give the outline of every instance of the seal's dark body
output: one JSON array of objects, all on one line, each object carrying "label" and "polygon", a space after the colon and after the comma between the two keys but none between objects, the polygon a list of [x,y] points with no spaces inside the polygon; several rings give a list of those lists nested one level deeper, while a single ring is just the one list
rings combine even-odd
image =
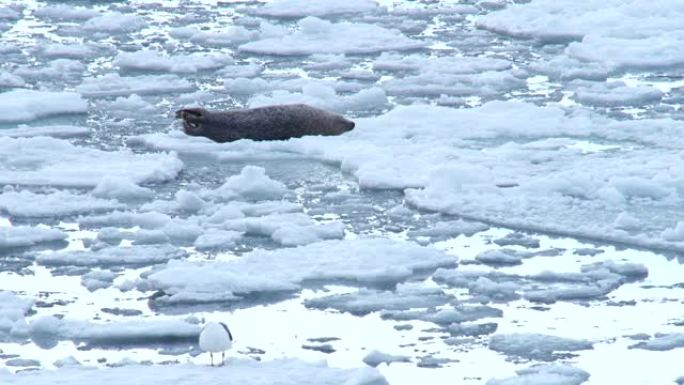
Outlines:
[{"label": "seal's dark body", "polygon": [[241,139],[249,139],[258,141],[273,140],[283,140],[301,137],[307,135],[338,135],[354,129],[355,123],[341,116],[321,109],[302,104],[278,105],[226,112],[211,112],[203,109],[195,108],[179,110],[175,117],[183,119],[183,125],[185,133],[192,136],[204,136],[218,142],[229,142]]}]

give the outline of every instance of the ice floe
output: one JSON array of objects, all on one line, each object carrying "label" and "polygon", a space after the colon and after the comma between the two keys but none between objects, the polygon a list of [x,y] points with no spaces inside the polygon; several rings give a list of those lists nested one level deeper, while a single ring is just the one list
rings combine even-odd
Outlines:
[{"label": "ice floe", "polygon": [[24,317],[34,304],[34,300],[29,298],[21,297],[9,291],[0,291],[0,341],[5,340],[10,335],[12,330],[16,327],[20,327],[25,322]]},{"label": "ice floe", "polygon": [[143,344],[152,342],[193,341],[199,336],[200,326],[194,323],[189,323],[184,320],[167,318],[123,321],[104,323],[97,323],[66,318],[59,318],[52,316],[44,316],[32,320],[22,328],[15,328],[12,334],[16,336],[27,336],[37,343],[49,343],[50,341],[67,340],[103,345]]},{"label": "ice floe", "polygon": [[55,5],[47,5],[37,9],[32,13],[36,16],[43,18],[54,20],[86,20],[91,19],[99,15],[99,12],[93,9],[82,7],[72,6],[65,4],[57,4]]},{"label": "ice floe", "polygon": [[304,0],[277,0],[258,7],[243,8],[247,13],[252,15],[285,18],[313,16],[319,17],[324,16],[370,12],[376,11],[380,8],[375,1],[367,0],[353,0],[342,2],[312,2]]},{"label": "ice floe", "polygon": [[362,92],[364,87],[357,82],[347,81],[336,81],[305,78],[275,79],[254,78],[252,79],[238,77],[224,80],[224,87],[231,93],[239,95],[251,95],[269,91],[277,92],[282,94],[285,91],[295,92],[295,91],[304,93],[307,88],[313,91],[321,89],[332,89],[338,92]]},{"label": "ice floe", "polygon": [[389,364],[399,362],[410,362],[410,357],[402,355],[393,355],[381,352],[377,350],[373,350],[366,355],[363,359],[363,362],[370,366],[375,367],[383,363]]},{"label": "ice floe", "polygon": [[44,265],[57,266],[111,266],[134,265],[148,265],[166,262],[173,259],[181,259],[187,256],[187,252],[181,249],[171,246],[144,246],[120,247],[108,247],[100,249],[96,251],[65,251],[49,252],[40,254],[35,257],[37,262]]},{"label": "ice floe", "polygon": [[[643,265],[633,264],[619,264],[609,261],[583,265],[580,273],[558,273],[546,271],[531,275],[519,275],[494,272],[486,272],[440,269],[434,274],[435,281],[445,283],[450,286],[468,288],[471,295],[476,296],[482,301],[505,301],[522,298],[535,302],[552,303],[558,301],[589,300],[600,299],[627,282],[642,279],[648,275],[648,271]],[[501,257],[494,260],[500,265]],[[506,257],[507,262],[511,257]]]},{"label": "ice floe", "polygon": [[429,308],[444,305],[450,301],[451,297],[438,288],[431,288],[409,283],[397,285],[396,291],[384,291],[362,288],[358,292],[346,294],[341,294],[310,299],[304,302],[307,307],[322,309],[332,308],[341,311],[347,312],[358,315],[366,314],[374,311],[387,310],[407,310],[417,308]]},{"label": "ice floe", "polygon": [[221,200],[232,200],[238,198],[253,201],[271,200],[283,198],[286,191],[286,186],[280,182],[272,179],[267,176],[264,168],[256,166],[246,166],[241,170],[240,174],[227,177],[225,183],[209,194],[215,198]]},{"label": "ice floe", "polygon": [[109,34],[126,33],[139,30],[147,26],[147,23],[143,17],[131,14],[123,14],[115,11],[105,13],[87,20],[83,25],[83,29],[88,32],[108,33]]},{"label": "ice floe", "polygon": [[488,71],[477,74],[460,75],[456,74],[446,74],[438,72],[424,72],[417,75],[391,79],[381,85],[390,95],[430,96],[450,95],[461,96],[481,96],[485,97],[511,91],[513,89],[526,87],[526,82],[507,71]]},{"label": "ice floe", "polygon": [[0,87],[13,88],[17,88],[24,87],[26,84],[25,80],[21,76],[5,71],[0,71]]},{"label": "ice floe", "polygon": [[116,177],[104,176],[91,192],[93,196],[100,198],[116,199],[120,201],[143,199],[147,199],[152,198],[154,194],[153,191],[147,188],[141,187],[135,183],[130,178],[124,177]]},{"label": "ice floe", "polygon": [[87,97],[120,96],[125,96],[133,94],[141,95],[174,93],[191,91],[196,88],[191,82],[175,75],[142,75],[138,76],[122,77],[117,74],[111,73],[95,78],[86,78],[81,84],[76,87],[76,91]]},{"label": "ice floe", "polygon": [[36,49],[36,53],[44,57],[51,58],[85,59],[92,57],[96,52],[95,48],[87,45],[63,44],[56,43],[52,44],[46,44]]},{"label": "ice floe", "polygon": [[0,7],[0,20],[16,20],[21,18],[21,14],[22,8],[16,4],[13,5]]},{"label": "ice floe", "polygon": [[490,71],[504,71],[512,68],[512,63],[507,60],[495,58],[483,57],[461,56],[432,56],[412,54],[410,55],[401,55],[397,53],[390,53],[384,52],[373,61],[373,69],[381,71],[411,71],[432,72],[457,75],[455,74],[475,74]]},{"label": "ice floe", "polygon": [[302,93],[291,93],[287,91],[275,91],[269,96],[260,95],[249,99],[249,106],[256,107],[277,104],[306,104],[333,111],[342,112],[353,110],[379,109],[387,105],[388,101],[386,94],[380,87],[368,88],[351,95],[338,95],[333,88],[318,84],[310,84],[302,87]]},{"label": "ice floe", "polygon": [[56,191],[45,194],[38,194],[25,190],[19,191],[7,191],[0,194],[0,210],[14,217],[45,217],[54,216],[58,217],[71,215],[105,211],[112,211],[126,207],[117,201],[92,197],[82,194],[76,194],[65,191]]},{"label": "ice floe", "polygon": [[21,125],[16,128],[6,129],[0,129],[0,136],[15,137],[13,138],[24,137],[47,136],[57,138],[70,138],[88,136],[91,134],[91,129],[84,127],[67,125],[33,126]]},{"label": "ice floe", "polygon": [[622,106],[641,106],[659,102],[663,96],[663,92],[655,88],[646,86],[634,87],[629,87],[621,82],[614,82],[610,83],[600,83],[587,86],[580,86],[575,91],[574,99],[582,104],[611,107]]},{"label": "ice floe", "polygon": [[213,229],[210,229],[198,237],[194,242],[194,246],[199,250],[213,250],[235,246],[237,240],[243,236],[244,232],[234,231],[229,231]]},{"label": "ice floe", "polygon": [[425,47],[426,43],[406,37],[396,30],[389,30],[375,25],[345,22],[333,23],[314,17],[308,17],[298,22],[298,29],[290,34],[279,38],[269,38],[244,44],[238,48],[242,52],[277,55],[307,55],[317,53],[372,53],[381,51],[404,50],[411,50]]},{"label": "ice floe", "polygon": [[416,310],[415,309],[407,310],[383,310],[380,314],[383,319],[388,319],[401,321],[416,320],[434,323],[438,325],[445,326],[467,322],[471,322],[485,318],[502,317],[503,313],[500,309],[489,306],[462,304],[456,303],[453,307],[438,309],[433,308]]},{"label": "ice floe", "polygon": [[[156,366],[127,365],[122,367],[100,370],[77,367],[66,367],[55,372],[49,371],[25,372],[17,375],[0,373],[0,378],[6,385],[15,385],[29,383],[48,385],[56,385],[65,381],[75,385],[98,383],[106,383],[112,385],[120,385],[129,384],[132,377],[151,385],[161,385],[173,382],[178,385],[195,384],[199,382],[211,383],[219,380],[226,384],[236,384],[245,385],[263,383],[263,381],[285,385],[387,385],[388,383],[378,371],[370,368],[356,369],[341,369],[329,367],[324,363],[310,363],[293,359],[285,359],[262,362],[249,359],[235,359],[224,367],[213,370],[197,365],[166,365],[162,371]],[[259,373],[258,380],[254,375],[255,371]]]},{"label": "ice floe", "polygon": [[552,360],[555,353],[592,349],[593,345],[590,341],[573,339],[541,334],[529,333],[516,333],[512,334],[498,334],[490,337],[489,344],[490,349],[510,355],[532,359],[545,360]]},{"label": "ice floe", "polygon": [[664,334],[656,335],[655,337],[645,341],[642,341],[630,347],[632,348],[636,348],[655,351],[665,351],[684,347],[684,333],[673,333],[671,334]]},{"label": "ice floe", "polygon": [[555,364],[553,365],[536,365],[528,368],[517,370],[517,376],[503,379],[492,379],[487,382],[487,385],[578,385],[583,383],[590,377],[589,373],[581,369],[567,365]]},{"label": "ice floe", "polygon": [[48,62],[46,66],[36,67],[23,66],[15,70],[14,74],[21,76],[27,80],[51,80],[60,79],[64,81],[67,81],[80,78],[86,68],[84,64],[78,60],[61,58]]},{"label": "ice floe", "polygon": [[227,54],[194,53],[185,55],[165,56],[158,51],[146,50],[131,52],[123,52],[118,54],[113,63],[124,70],[161,71],[179,73],[194,73],[199,71],[214,70],[234,62],[234,60],[231,55]]},{"label": "ice floe", "polygon": [[31,246],[42,243],[62,241],[67,238],[67,234],[57,229],[41,227],[23,226],[4,226],[0,228],[0,250],[10,248]]},{"label": "ice floe", "polygon": [[454,264],[456,259],[434,249],[419,246],[414,244],[383,239],[340,240],[318,242],[295,248],[250,252],[238,260],[227,262],[202,263],[178,261],[169,263],[163,268],[148,275],[138,283],[138,287],[145,290],[160,290],[167,295],[158,299],[166,302],[206,302],[234,300],[251,294],[296,291],[307,281],[348,281],[363,284],[392,284],[401,282],[416,273]]},{"label": "ice floe", "polygon": [[170,35],[178,39],[183,39],[202,46],[217,47],[229,47],[255,40],[259,35],[259,31],[249,30],[241,26],[230,26],[219,30],[201,30],[191,27],[184,27],[176,28],[170,31]]},{"label": "ice floe", "polygon": [[182,162],[173,154],[135,154],[130,151],[105,151],[84,147],[76,146],[64,140],[45,137],[25,138],[16,138],[0,137],[0,184],[94,187],[105,177],[125,177],[136,183],[150,183],[167,181],[174,178],[183,167]]},{"label": "ice floe", "polygon": [[0,94],[0,122],[4,123],[23,122],[53,115],[86,113],[88,107],[87,103],[79,94],[71,92],[57,92],[26,90],[15,90],[1,93]]},{"label": "ice floe", "polygon": [[638,1],[577,2],[566,0],[553,2],[537,1],[513,5],[503,10],[478,17],[477,25],[482,28],[519,37],[530,38],[549,43],[570,43],[565,52],[567,56],[586,62],[592,62],[605,65],[614,70],[665,68],[675,66],[684,62],[684,55],[676,47],[682,44],[684,37],[684,29],[679,21],[684,12],[675,0],[667,1],[656,7]]}]

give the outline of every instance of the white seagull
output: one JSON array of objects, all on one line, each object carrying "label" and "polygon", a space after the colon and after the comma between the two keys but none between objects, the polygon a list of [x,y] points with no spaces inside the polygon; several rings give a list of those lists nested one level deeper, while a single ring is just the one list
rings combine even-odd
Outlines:
[{"label": "white seagull", "polygon": [[225,362],[225,351],[230,349],[232,346],[233,337],[227,325],[221,322],[208,322],[203,328],[199,337],[199,345],[202,350],[210,352],[211,362],[211,366],[214,366],[213,361],[213,353],[221,352],[222,356],[221,367]]}]

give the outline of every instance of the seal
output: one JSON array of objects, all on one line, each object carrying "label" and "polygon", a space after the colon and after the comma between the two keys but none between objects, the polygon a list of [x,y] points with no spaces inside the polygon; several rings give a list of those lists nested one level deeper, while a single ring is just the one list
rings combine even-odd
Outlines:
[{"label": "seal", "polygon": [[241,110],[221,112],[214,112],[201,108],[190,108],[178,110],[175,117],[183,120],[183,129],[186,134],[192,136],[203,136],[220,143],[235,141],[241,139],[249,139],[257,141],[274,140],[285,140],[310,135],[338,135],[351,130],[355,127],[355,123],[339,115],[314,107],[302,104],[276,105]]}]

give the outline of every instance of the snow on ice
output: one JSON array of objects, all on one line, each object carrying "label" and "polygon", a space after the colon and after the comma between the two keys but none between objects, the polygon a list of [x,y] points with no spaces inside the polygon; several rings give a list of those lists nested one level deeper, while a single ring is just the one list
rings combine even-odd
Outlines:
[{"label": "snow on ice", "polygon": [[172,153],[149,154],[135,154],[130,151],[103,151],[86,147],[77,146],[65,140],[44,137],[26,138],[18,138],[0,137],[0,183],[5,184],[54,186],[94,187],[105,177],[125,177],[136,183],[150,183],[167,181],[174,178],[182,168],[183,163]]},{"label": "snow on ice", "polygon": [[60,230],[42,227],[24,226],[2,226],[0,229],[0,250],[11,248],[24,247],[32,246],[41,243],[64,241],[68,235]]},{"label": "snow on ice", "polygon": [[416,272],[433,270],[441,266],[455,265],[455,259],[434,249],[422,247],[414,244],[380,239],[362,239],[353,241],[334,240],[318,242],[294,248],[269,251],[254,251],[235,261],[222,263],[170,262],[163,268],[149,275],[138,283],[139,288],[147,290],[161,290],[168,295],[161,298],[166,302],[210,302],[234,299],[253,293],[263,293],[283,291],[297,291],[307,281],[348,281],[360,284],[391,284],[401,282]]},{"label": "snow on ice", "polygon": [[[351,385],[387,385],[388,383],[378,371],[370,368],[356,369],[341,369],[329,367],[324,363],[308,363],[300,360],[288,359],[260,362],[249,359],[232,360],[225,367],[212,370],[196,365],[168,365],[162,370],[155,366],[127,365],[122,367],[99,370],[77,367],[65,367],[56,372],[44,371],[22,373],[17,375],[0,373],[0,379],[5,384],[10,385],[30,383],[45,385],[55,385],[67,381],[71,384],[80,385],[99,383],[118,385],[129,384],[132,377],[151,385],[161,385],[173,382],[178,385],[193,384],[200,382],[210,383],[220,381],[224,384],[237,384],[244,385],[264,383],[277,383],[285,385],[336,385],[340,384]],[[260,373],[256,378],[254,373]]]},{"label": "snow on ice", "polygon": [[71,92],[55,92],[28,90],[15,90],[1,93],[0,94],[0,123],[10,123],[30,121],[36,119],[53,115],[66,114],[78,114],[87,112],[88,104],[79,94]]},{"label": "snow on ice", "polygon": [[317,53],[369,53],[390,50],[411,50],[424,47],[426,43],[403,36],[399,31],[386,29],[375,25],[345,22],[333,23],[314,17],[307,17],[298,22],[298,30],[282,37],[276,38],[269,38],[243,44],[238,48],[241,52],[277,55],[307,55]]}]

